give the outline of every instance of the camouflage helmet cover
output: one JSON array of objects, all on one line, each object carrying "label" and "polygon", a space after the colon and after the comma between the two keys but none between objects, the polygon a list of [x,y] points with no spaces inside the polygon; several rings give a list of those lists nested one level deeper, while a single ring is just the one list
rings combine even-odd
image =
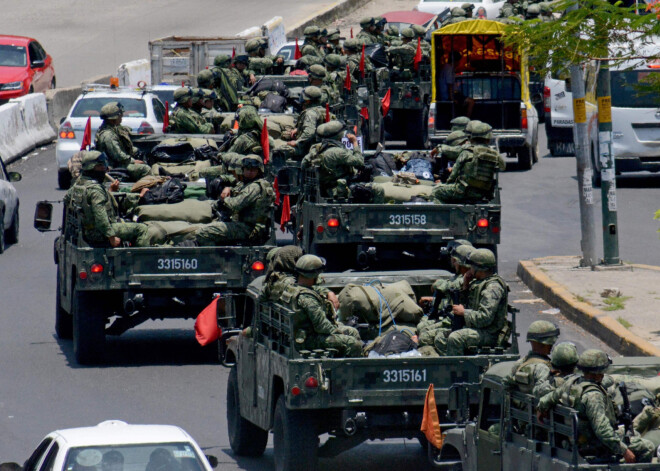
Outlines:
[{"label": "camouflage helmet cover", "polygon": [[225,54],[221,54],[214,57],[214,66],[219,67],[223,67],[227,66],[231,62],[231,58],[229,55]]},{"label": "camouflage helmet cover", "polygon": [[82,167],[82,171],[86,171],[93,170],[96,165],[101,164],[108,166],[108,159],[105,153],[93,150],[95,151],[85,151],[81,161]]},{"label": "camouflage helmet cover", "polygon": [[263,174],[264,170],[264,166],[263,161],[261,157],[255,154],[250,154],[242,157],[240,161],[242,169],[249,168],[258,168]]},{"label": "camouflage helmet cover", "polygon": [[259,130],[263,127],[263,123],[261,119],[258,114],[257,110],[252,106],[244,106],[238,111],[239,130],[246,131],[255,130]]},{"label": "camouflage helmet cover", "polygon": [[212,85],[214,78],[213,73],[210,69],[205,69],[200,71],[197,77],[197,85],[202,88],[208,88]]},{"label": "camouflage helmet cover", "polygon": [[252,38],[246,42],[245,47],[246,52],[250,53],[258,50],[261,48],[266,48],[268,43],[264,41],[264,38]]},{"label": "camouflage helmet cover", "polygon": [[341,137],[340,134],[343,134],[344,129],[344,125],[340,121],[334,120],[327,123],[318,126],[316,132],[319,137],[326,138]]},{"label": "camouflage helmet cover", "polygon": [[184,103],[189,100],[192,96],[192,89],[188,87],[180,87],[175,90],[173,95],[174,99],[177,103]]},{"label": "camouflage helmet cover", "polygon": [[244,54],[239,54],[241,55],[236,55],[233,60],[235,64],[236,63],[240,63],[247,64],[249,63],[249,59],[248,55]]},{"label": "camouflage helmet cover", "polygon": [[539,5],[537,4],[532,4],[531,6],[530,4],[526,11],[526,16],[529,17],[536,17],[541,13],[541,9]]},{"label": "camouflage helmet cover", "polygon": [[466,12],[463,8],[459,7],[454,7],[451,11],[451,17],[455,18],[458,17],[464,17],[466,16]]},{"label": "camouflage helmet cover", "polygon": [[469,257],[476,249],[470,245],[461,245],[457,247],[452,255],[459,263],[461,265],[465,267],[470,266],[468,261]]},{"label": "camouflage helmet cover", "polygon": [[412,28],[408,27],[406,28],[405,28],[401,31],[401,35],[403,38],[407,38],[411,39],[415,37],[415,33]]},{"label": "camouflage helmet cover", "polygon": [[475,8],[474,4],[470,3],[463,3],[461,6],[461,8],[467,12],[467,11],[471,11]]},{"label": "camouflage helmet cover", "polygon": [[360,20],[360,26],[363,28],[367,28],[374,25],[375,23],[375,19],[372,17],[365,17]]},{"label": "camouflage helmet cover", "polygon": [[319,27],[315,26],[309,26],[304,29],[303,34],[303,35],[307,37],[318,36],[320,32],[320,31]]},{"label": "camouflage helmet cover", "polygon": [[497,261],[495,255],[490,249],[481,248],[473,251],[468,257],[468,261],[470,265],[476,270],[491,270],[495,269],[497,265]]},{"label": "camouflage helmet cover", "polygon": [[612,362],[612,361],[608,354],[600,350],[594,349],[589,349],[582,353],[578,361],[577,366],[581,371],[596,373],[602,373]]},{"label": "camouflage helmet cover", "polygon": [[111,102],[106,104],[101,108],[100,113],[100,117],[105,120],[106,119],[112,119],[117,118],[123,115],[123,105],[119,102]]},{"label": "camouflage helmet cover", "polygon": [[337,54],[327,54],[324,58],[323,60],[326,65],[329,66],[337,68],[341,67],[341,58],[342,57]]},{"label": "camouflage helmet cover", "polygon": [[315,102],[319,101],[322,97],[322,93],[321,89],[315,86],[309,86],[305,88],[302,93],[303,100],[309,100]]},{"label": "camouflage helmet cover", "polygon": [[534,341],[546,345],[554,345],[560,333],[559,328],[551,322],[543,320],[537,320],[532,323],[529,328],[526,337],[527,341]]},{"label": "camouflage helmet cover", "polygon": [[411,28],[413,31],[416,37],[424,37],[425,33],[426,35],[426,30],[423,26],[414,24],[416,25],[412,25]]},{"label": "camouflage helmet cover", "polygon": [[474,120],[469,122],[465,129],[466,134],[468,135],[470,139],[475,139],[473,138],[488,140],[492,139],[492,128],[489,124],[476,120]]},{"label": "camouflage helmet cover", "polygon": [[551,355],[551,364],[555,367],[559,368],[572,366],[574,367],[577,363],[579,359],[576,346],[570,342],[562,342],[554,345]]},{"label": "camouflage helmet cover", "polygon": [[326,76],[326,68],[319,64],[315,64],[309,67],[309,75],[311,78],[318,79],[324,79]]},{"label": "camouflage helmet cover", "polygon": [[327,34],[328,40],[332,41],[341,39],[340,34],[340,30],[336,28],[334,28],[329,30],[328,29]]},{"label": "camouflage helmet cover", "polygon": [[469,139],[465,133],[466,132],[460,131],[454,131],[449,134],[446,138],[445,143],[449,146],[455,146],[463,144]]},{"label": "camouflage helmet cover", "polygon": [[295,268],[298,273],[303,276],[310,278],[315,278],[324,270],[325,266],[325,260],[315,255],[307,254],[300,257],[296,263]]},{"label": "camouflage helmet cover", "polygon": [[345,41],[344,40],[343,47],[344,49],[352,51],[356,51],[361,48],[361,46],[358,40],[354,38],[352,38]]},{"label": "camouflage helmet cover", "polygon": [[460,116],[455,118],[450,121],[451,127],[451,131],[463,131],[470,122],[469,118],[464,116]]}]

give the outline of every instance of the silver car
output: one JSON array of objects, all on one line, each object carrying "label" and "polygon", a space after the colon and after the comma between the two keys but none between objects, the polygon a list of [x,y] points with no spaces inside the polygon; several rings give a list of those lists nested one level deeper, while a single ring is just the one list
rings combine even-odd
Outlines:
[{"label": "silver car", "polygon": [[13,244],[18,242],[19,224],[19,199],[16,190],[11,182],[16,182],[21,180],[21,174],[14,172],[8,172],[4,163],[0,157],[0,253],[4,252],[7,243]]}]

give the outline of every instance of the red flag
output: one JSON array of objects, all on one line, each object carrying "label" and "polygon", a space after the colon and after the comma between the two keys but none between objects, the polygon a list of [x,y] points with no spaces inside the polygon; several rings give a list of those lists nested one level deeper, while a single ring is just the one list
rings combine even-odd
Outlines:
[{"label": "red flag", "polygon": [[330,120],[330,114],[329,103],[326,103],[325,117],[325,121],[327,124]]},{"label": "red flag", "polygon": [[424,406],[422,422],[420,430],[424,433],[427,439],[435,448],[440,449],[442,448],[444,439],[441,429],[436,404],[433,384],[430,384],[426,394]]},{"label": "red flag", "polygon": [[269,158],[269,137],[267,125],[267,119],[264,117],[264,121],[261,134],[261,145],[264,158],[264,165],[268,164]]},{"label": "red flag", "polygon": [[275,204],[279,206],[280,202],[280,198],[281,196],[279,190],[278,180],[277,175],[274,179],[273,186],[276,198],[275,203]]},{"label": "red flag", "polygon": [[289,195],[284,195],[282,203],[280,226],[281,231],[284,232],[285,230],[284,228],[285,224],[291,220],[291,211],[290,204]]},{"label": "red flag", "polygon": [[352,40],[353,36],[353,29],[351,26],[350,31],[350,37]]},{"label": "red flag", "polygon": [[236,53],[236,49],[234,46],[232,49],[232,57],[231,55],[232,61],[235,57]]},{"label": "red flag", "polygon": [[365,120],[369,120],[369,116],[368,109],[367,107],[362,107],[360,113],[360,114]]},{"label": "red flag", "polygon": [[87,146],[91,146],[91,116],[89,116],[85,126],[82,142],[80,150],[86,150]]},{"label": "red flag", "polygon": [[348,64],[346,66],[346,77],[344,83],[344,88],[348,90],[349,92],[351,89],[351,75],[350,70]]},{"label": "red flag", "polygon": [[382,112],[383,116],[386,116],[389,110],[391,101],[391,89],[390,87],[381,101]]},{"label": "red flag", "polygon": [[215,297],[211,303],[205,308],[200,313],[197,317],[195,323],[195,335],[198,342],[203,346],[207,345],[217,340],[221,336],[222,331],[217,322],[217,304],[219,297]]},{"label": "red flag", "polygon": [[169,104],[167,100],[165,103],[165,113],[163,119],[163,133],[166,133],[169,126]]},{"label": "red flag", "polygon": [[294,56],[294,60],[297,60],[301,58],[302,56],[302,54],[298,44],[298,38],[296,38],[295,41],[295,47]]},{"label": "red flag", "polygon": [[416,53],[414,59],[414,68],[417,72],[419,65],[422,59],[421,40],[421,38],[418,38],[418,43]]},{"label": "red flag", "polygon": [[361,77],[364,78],[365,76],[365,44],[363,44],[362,47],[361,59],[360,60],[359,69]]}]

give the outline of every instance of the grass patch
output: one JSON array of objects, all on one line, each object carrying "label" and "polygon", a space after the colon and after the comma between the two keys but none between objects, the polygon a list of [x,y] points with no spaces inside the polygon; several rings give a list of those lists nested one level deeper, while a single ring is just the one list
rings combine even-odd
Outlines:
[{"label": "grass patch", "polygon": [[584,297],[580,295],[577,295],[575,296],[578,301],[583,303],[587,303],[586,297],[585,299]]},{"label": "grass patch", "polygon": [[629,329],[632,325],[631,323],[619,316],[617,319],[617,320],[621,325],[627,329]]},{"label": "grass patch", "polygon": [[603,302],[606,304],[605,311],[610,311],[621,310],[625,308],[625,302],[632,297],[628,296],[615,296],[617,297],[612,296],[612,297],[605,298]]}]

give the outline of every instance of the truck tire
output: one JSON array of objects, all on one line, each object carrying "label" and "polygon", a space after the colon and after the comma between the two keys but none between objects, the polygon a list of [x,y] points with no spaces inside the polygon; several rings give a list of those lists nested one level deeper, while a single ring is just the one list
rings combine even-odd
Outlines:
[{"label": "truck tire", "polygon": [[428,124],[429,108],[425,105],[422,110],[410,110],[406,122],[406,147],[409,149],[427,149],[429,146]]},{"label": "truck tire", "polygon": [[531,148],[526,146],[522,146],[524,147],[519,148],[517,153],[518,159],[518,165],[519,169],[524,170],[530,170],[533,165],[533,157]]},{"label": "truck tire", "polygon": [[77,362],[82,365],[93,364],[99,363],[103,358],[105,343],[105,327],[106,319],[99,306],[102,305],[103,300],[98,297],[94,298],[91,293],[81,292],[74,288],[72,293],[73,339],[74,354]]},{"label": "truck tire", "polygon": [[58,172],[58,185],[60,189],[65,190],[69,189],[71,184],[72,177],[70,172],[67,167],[67,169],[59,169]]},{"label": "truck tire", "polygon": [[73,320],[71,315],[64,310],[61,304],[61,296],[60,292],[61,286],[59,273],[57,274],[56,291],[56,313],[55,328],[58,338],[63,339],[71,339],[73,336]]},{"label": "truck tire", "polygon": [[264,454],[268,439],[268,431],[262,429],[243,418],[240,413],[240,399],[236,366],[231,368],[228,380],[227,387],[226,411],[228,427],[228,432],[231,449],[236,455],[243,456],[260,456]]},{"label": "truck tire", "polygon": [[278,399],[275,411],[273,430],[274,454],[275,471],[316,471],[318,463],[318,435],[312,415],[306,411],[292,410],[287,409],[283,395]]},{"label": "truck tire", "polygon": [[12,219],[11,225],[6,231],[5,236],[6,242],[10,244],[14,244],[18,243],[19,231],[19,216],[18,205],[14,211]]}]

